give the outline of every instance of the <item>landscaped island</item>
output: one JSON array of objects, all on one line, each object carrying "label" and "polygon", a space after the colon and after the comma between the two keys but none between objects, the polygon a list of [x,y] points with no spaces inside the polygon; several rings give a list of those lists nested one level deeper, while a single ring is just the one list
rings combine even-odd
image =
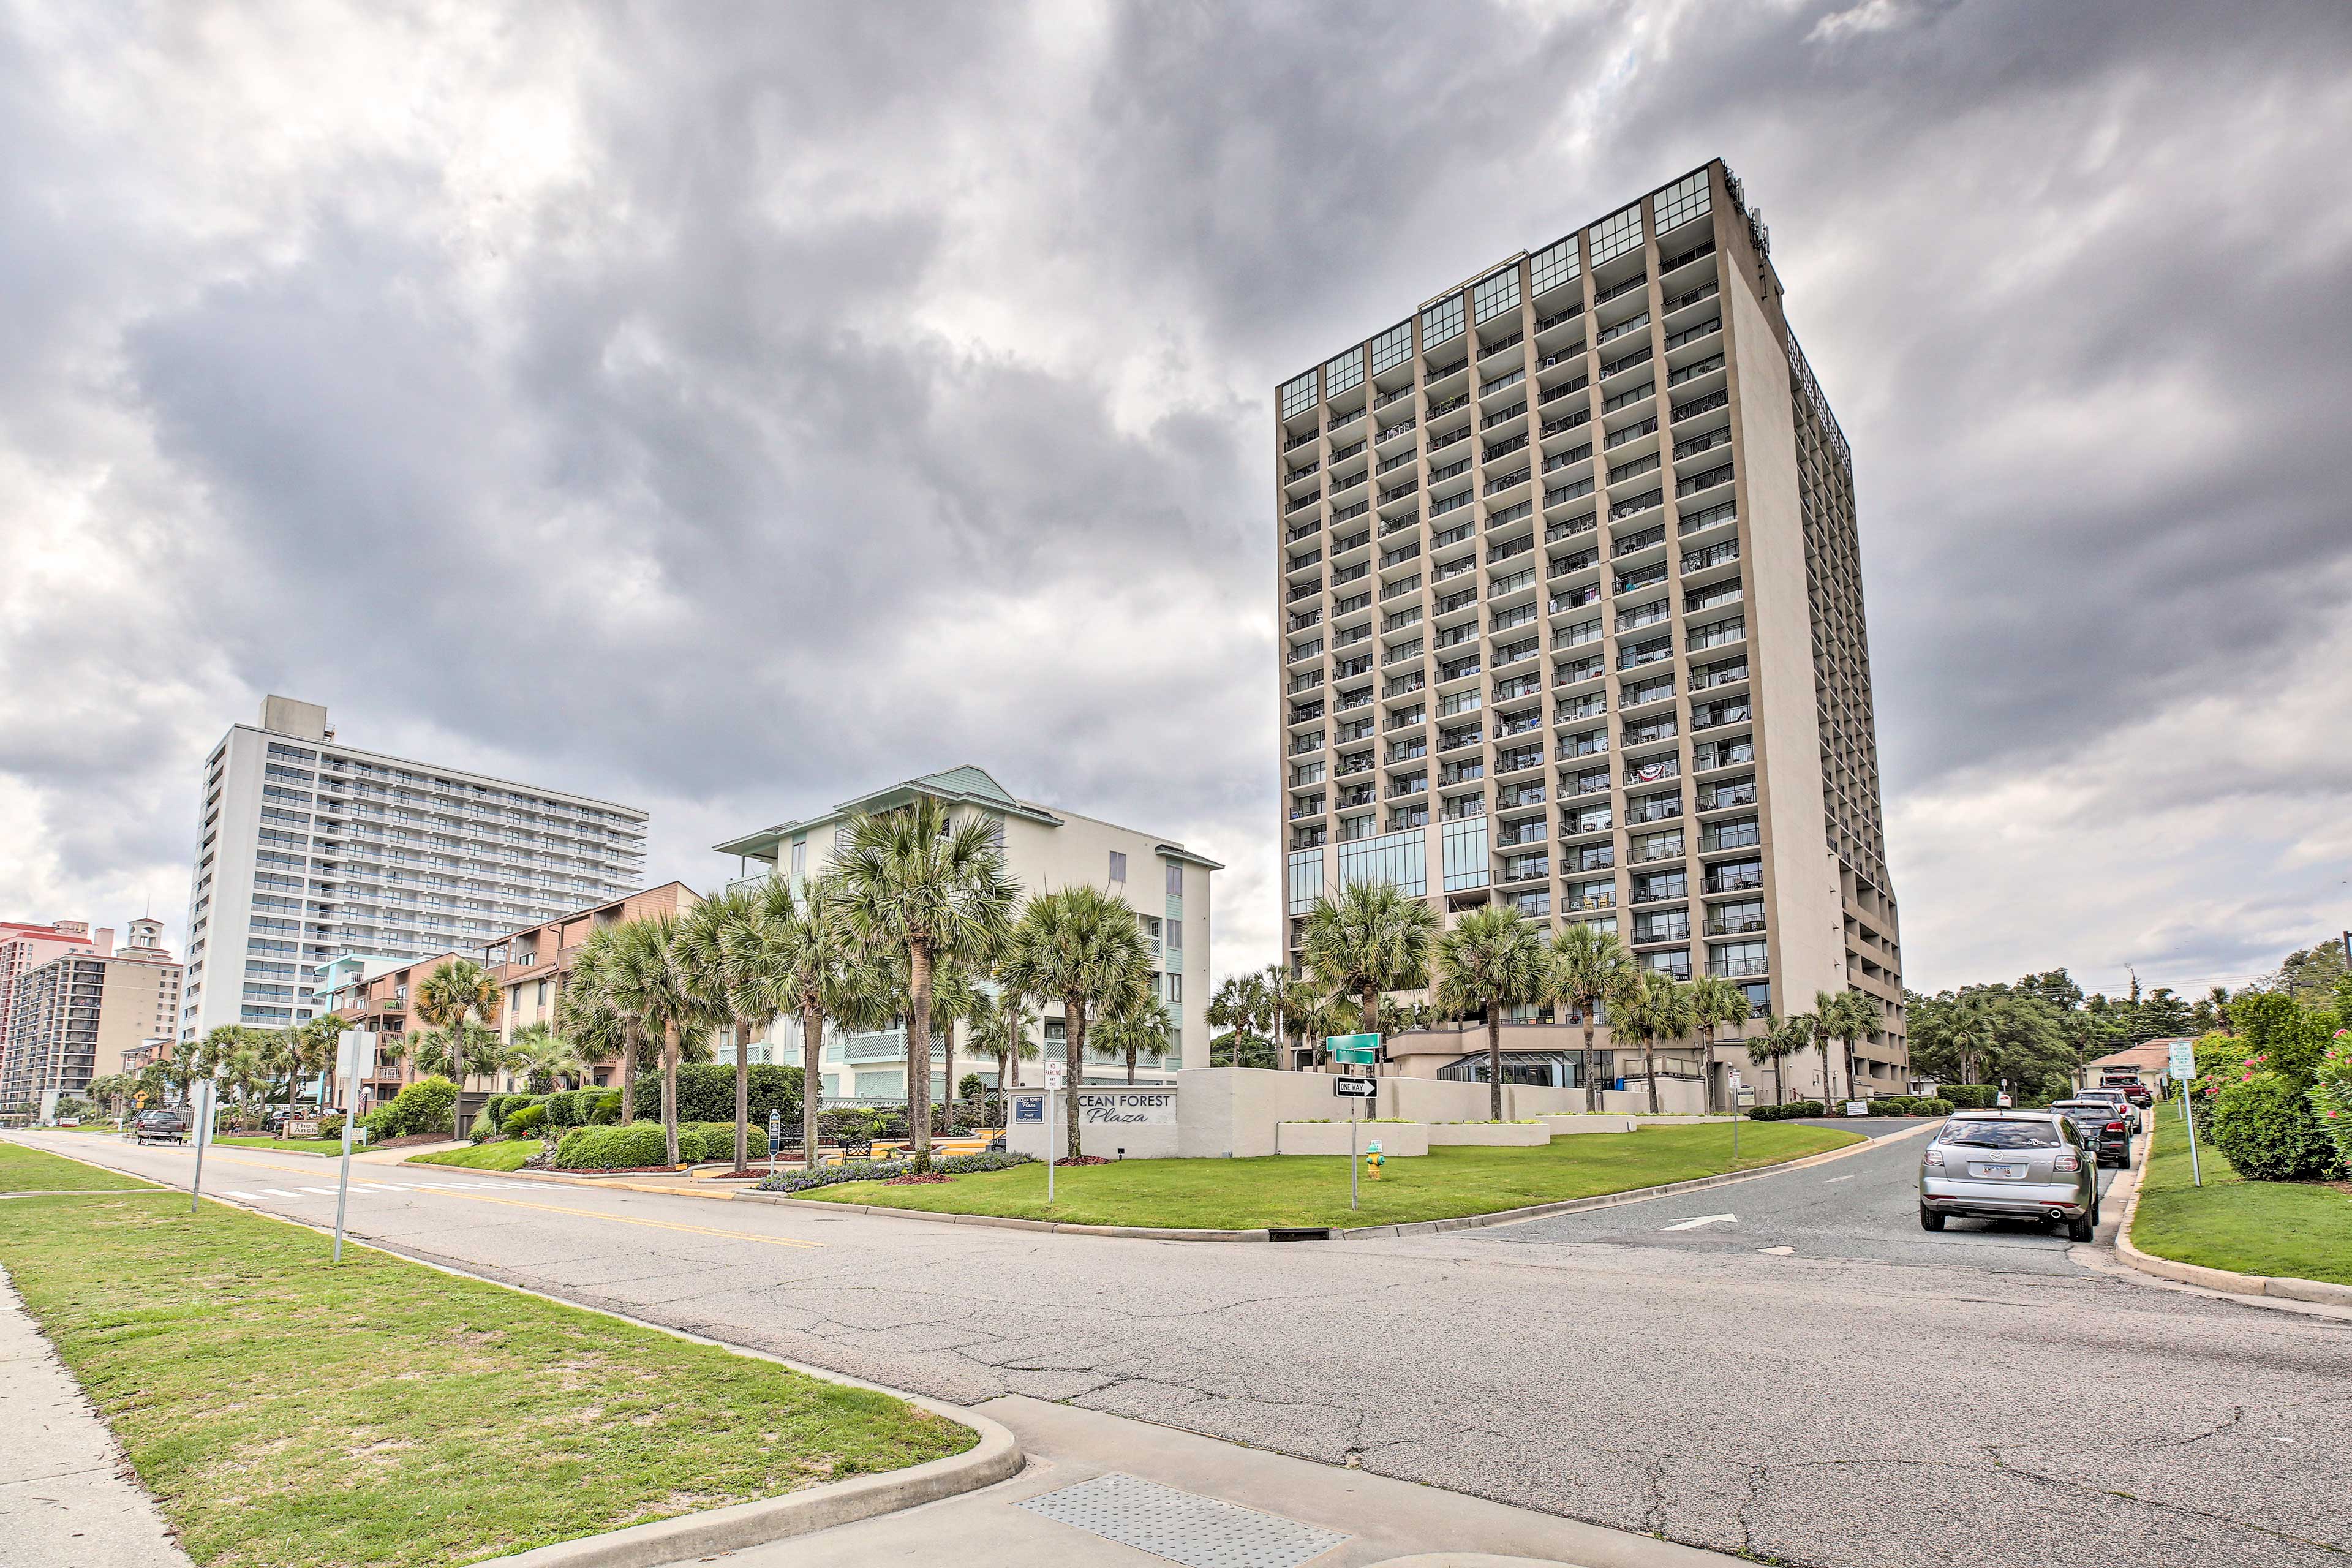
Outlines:
[{"label": "landscaped island", "polygon": [[[1440,1146],[1417,1158],[1390,1162],[1379,1178],[1360,1182],[1361,1207],[1350,1210],[1347,1156],[1283,1156],[1252,1159],[1167,1159],[1061,1168],[1055,1172],[1055,1202],[1047,1209],[1044,1164],[961,1175],[943,1184],[896,1185],[869,1181],[815,1188],[798,1194],[809,1200],[1060,1222],[1163,1228],[1252,1229],[1272,1226],[1379,1226],[1476,1215],[1770,1165],[1860,1142],[1859,1133],[1785,1122],[1740,1126],[1738,1163],[1732,1163],[1730,1123],[1657,1126],[1632,1133],[1559,1137],[1538,1148]],[[1366,1123],[1365,1137],[1378,1136],[1378,1123]]]}]

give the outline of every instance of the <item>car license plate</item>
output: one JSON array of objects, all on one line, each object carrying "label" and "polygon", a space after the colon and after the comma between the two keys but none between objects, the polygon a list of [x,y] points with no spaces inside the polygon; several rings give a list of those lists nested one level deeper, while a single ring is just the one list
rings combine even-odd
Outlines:
[{"label": "car license plate", "polygon": [[1982,1179],[2018,1179],[2025,1173],[2025,1166],[2011,1164],[1984,1164],[1973,1163],[1969,1166],[1969,1174],[1973,1177]]}]

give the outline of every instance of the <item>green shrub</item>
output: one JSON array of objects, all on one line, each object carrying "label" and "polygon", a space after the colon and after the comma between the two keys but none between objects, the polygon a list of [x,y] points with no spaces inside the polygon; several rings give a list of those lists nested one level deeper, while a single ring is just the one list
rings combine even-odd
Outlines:
[{"label": "green shrub", "polygon": [[1874,1099],[1870,1103],[1872,1114],[1885,1116],[1908,1116],[1913,1114],[1913,1102],[1907,1096],[1883,1096]]},{"label": "green shrub", "polygon": [[499,1135],[499,1127],[493,1115],[493,1105],[487,1102],[473,1122],[469,1135],[472,1142],[478,1144],[490,1141]]},{"label": "green shrub", "polygon": [[2344,1159],[2324,1127],[2308,1091],[2294,1080],[2278,1073],[2254,1072],[2227,1085],[2210,1103],[2209,1135],[2242,1177],[2258,1181],[2314,1181],[2329,1179],[2343,1171]]},{"label": "green shrub", "polygon": [[435,1076],[417,1080],[403,1088],[389,1104],[399,1134],[446,1132],[452,1127],[457,1096],[457,1086],[446,1078]]},{"label": "green shrub", "polygon": [[1804,1117],[1819,1117],[1825,1113],[1823,1103],[1817,1100],[1798,1100],[1780,1105],[1759,1105],[1749,1110],[1750,1120],[1764,1121],[1775,1121]]},{"label": "green shrub", "polygon": [[1937,1096],[1962,1109],[1992,1109],[1999,1089],[1995,1085],[1976,1084],[1972,1085],[1945,1085],[1940,1087]]},{"label": "green shrub", "polygon": [[[886,1180],[908,1173],[912,1161],[903,1160],[860,1161],[802,1171],[781,1173],[758,1184],[759,1190],[790,1193],[815,1187],[860,1181]],[[933,1161],[934,1170],[950,1175],[1001,1170],[1033,1162],[1030,1155],[1007,1152],[984,1152]]]},{"label": "green shrub", "polygon": [[616,1125],[619,1121],[623,1097],[617,1089],[606,1089],[599,1092],[593,1102],[593,1109],[589,1120],[589,1125]]},{"label": "green shrub", "polygon": [[2315,1065],[2310,1099],[2323,1131],[2333,1141],[2346,1166],[2352,1169],[2352,1030],[2338,1030]]},{"label": "green shrub", "polygon": [[324,1139],[340,1140],[342,1134],[345,1119],[342,1114],[331,1114],[320,1117],[318,1136]]},{"label": "green shrub", "polygon": [[[732,1161],[734,1146],[734,1123],[728,1121],[693,1124],[690,1129],[700,1137],[704,1152],[698,1158],[714,1161]],[[764,1127],[755,1124],[747,1127],[747,1158],[764,1159],[768,1152],[768,1139]],[[681,1125],[681,1137],[690,1128]]]},{"label": "green shrub", "polygon": [[1953,1100],[1938,1097],[1929,1097],[1915,1100],[1916,1114],[1926,1116],[1949,1116],[1958,1108]]},{"label": "green shrub", "polygon": [[639,1122],[624,1126],[581,1129],[568,1135],[557,1145],[556,1164],[564,1169],[620,1170],[659,1166],[667,1163],[665,1131],[658,1122]]},{"label": "green shrub", "polygon": [[[677,1074],[677,1119],[681,1126],[725,1121],[731,1126],[735,1110],[733,1066],[704,1063],[681,1065]],[[784,1122],[797,1121],[801,1115],[802,1068],[770,1063],[753,1063],[749,1069],[749,1115],[751,1121],[764,1125],[772,1110],[780,1111]],[[651,1071],[639,1074],[634,1091],[639,1114],[658,1116],[660,1105],[660,1075]]]},{"label": "green shrub", "polygon": [[367,1131],[370,1143],[374,1143],[399,1135],[399,1116],[389,1101],[373,1109],[362,1117],[361,1125]]},{"label": "green shrub", "polygon": [[544,1104],[530,1103],[520,1107],[507,1117],[503,1124],[505,1134],[510,1138],[526,1138],[535,1135],[547,1119],[547,1108]]}]

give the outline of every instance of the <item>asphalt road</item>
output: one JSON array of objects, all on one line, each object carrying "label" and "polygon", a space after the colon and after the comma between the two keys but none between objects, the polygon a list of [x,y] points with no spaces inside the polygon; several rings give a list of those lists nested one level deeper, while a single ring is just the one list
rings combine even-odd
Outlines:
[{"label": "asphalt road", "polygon": [[[1334,1463],[1355,1452],[1374,1471],[1686,1542],[1820,1567],[2291,1564],[2341,1568],[2352,1537],[2346,1436],[2352,1424],[2352,1325],[2184,1294],[2081,1267],[2063,1242],[2019,1227],[1957,1225],[1939,1237],[1918,1231],[1911,1193],[1916,1139],[1879,1142],[1849,1158],[1686,1195],[1503,1227],[1378,1242],[1220,1246],[1066,1237],[647,1194],[593,1192],[431,1167],[375,1166],[350,1208],[355,1236],[551,1293],[960,1402],[1013,1392],[1113,1411]],[[331,1222],[332,1164],[245,1151],[215,1151],[205,1177],[276,1213]],[[184,1185],[190,1154],[56,1134],[27,1140]]]}]

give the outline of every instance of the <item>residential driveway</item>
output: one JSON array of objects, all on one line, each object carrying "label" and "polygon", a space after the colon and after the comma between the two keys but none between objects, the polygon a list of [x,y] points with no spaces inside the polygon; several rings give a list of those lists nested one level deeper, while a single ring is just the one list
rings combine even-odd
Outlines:
[{"label": "residential driveway", "polygon": [[[1916,1142],[1882,1142],[1845,1159],[1690,1194],[1513,1226],[1375,1242],[1213,1246],[1058,1236],[679,1196],[577,1189],[425,1166],[384,1170],[350,1205],[355,1236],[555,1294],[957,1401],[1017,1393],[1135,1416],[1380,1473],[1701,1545],[1804,1565],[2327,1564],[2352,1549],[2344,1435],[2352,1423],[2352,1325],[2155,1289],[2074,1265],[2063,1244],[2028,1233],[1918,1232],[1909,1191]],[[268,1210],[331,1222],[332,1165],[237,1151],[208,1155],[205,1175]],[[70,1152],[184,1185],[189,1154],[79,1139]],[[1738,1222],[1668,1232],[1677,1220],[1727,1213]]]}]

